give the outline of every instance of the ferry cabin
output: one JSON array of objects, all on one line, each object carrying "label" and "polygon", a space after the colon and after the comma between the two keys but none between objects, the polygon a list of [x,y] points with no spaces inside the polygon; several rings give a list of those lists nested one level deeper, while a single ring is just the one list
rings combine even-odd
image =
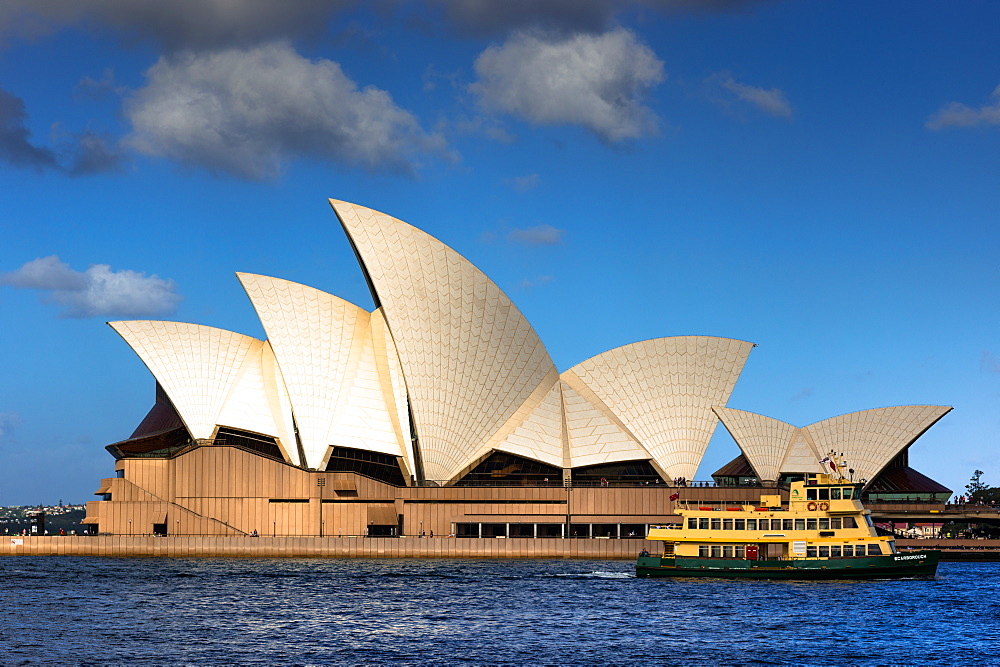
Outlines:
[{"label": "ferry cabin", "polygon": [[683,523],[676,526],[658,526],[651,529],[648,539],[664,541],[664,558],[698,558],[750,560],[786,560],[848,558],[882,556],[896,553],[894,539],[878,535],[867,510],[860,503],[860,486],[824,475],[817,475],[791,484],[788,503],[783,505],[780,495],[762,495],[758,506],[733,503],[677,500],[675,511],[683,517]]}]

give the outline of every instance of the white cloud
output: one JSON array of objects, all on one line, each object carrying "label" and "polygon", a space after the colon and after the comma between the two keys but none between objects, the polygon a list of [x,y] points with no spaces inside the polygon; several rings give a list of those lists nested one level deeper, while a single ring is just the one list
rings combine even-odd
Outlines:
[{"label": "white cloud", "polygon": [[528,246],[557,245],[563,242],[564,231],[546,224],[536,226],[522,229],[513,229],[507,236],[507,240],[512,243]]},{"label": "white cloud", "polygon": [[182,298],[176,291],[175,282],[129,270],[112,271],[109,265],[92,265],[84,272],[75,271],[55,255],[33,260],[15,271],[0,276],[0,282],[17,288],[38,290],[45,293],[44,300],[64,307],[63,317],[78,318],[102,316],[121,317],[142,317],[166,315],[174,312]]},{"label": "white cloud", "polygon": [[950,103],[930,116],[926,122],[925,127],[936,130],[948,127],[972,127],[982,125],[1000,125],[1000,85],[992,93],[991,97],[993,101],[977,108],[972,108],[957,102]]},{"label": "white cloud", "polygon": [[522,289],[527,290],[546,284],[553,280],[553,276],[547,275],[542,275],[532,279],[526,278],[521,281],[518,286]]},{"label": "white cloud", "polygon": [[540,182],[538,174],[533,174],[505,179],[505,183],[509,184],[513,188],[518,192],[526,192],[537,188]]},{"label": "white cloud", "polygon": [[18,413],[11,411],[0,412],[0,447],[4,446],[8,441],[10,432],[20,425],[22,420]]},{"label": "white cloud", "polygon": [[128,142],[142,153],[170,158],[183,164],[252,179],[276,178],[283,163],[293,157],[311,157],[365,167],[370,170],[410,171],[425,153],[446,151],[443,138],[424,132],[412,114],[396,105],[387,92],[371,86],[361,89],[345,75],[338,64],[327,60],[311,61],[299,55],[286,43],[274,43],[243,50],[234,49],[202,54],[190,52],[162,59],[146,72],[148,83],[126,103],[126,113],[134,128]]},{"label": "white cloud", "polygon": [[657,119],[654,113],[640,101],[646,92],[664,79],[663,64],[648,47],[638,41],[633,33],[623,28],[598,35],[579,34],[565,38],[554,38],[522,32],[516,33],[502,45],[489,47],[476,59],[475,68],[479,80],[470,87],[486,108],[516,115],[538,124],[574,124],[583,126],[605,141],[614,142],[654,134],[657,130]]},{"label": "white cloud", "polygon": [[783,91],[777,88],[766,89],[737,82],[727,73],[723,73],[720,77],[720,85],[727,90],[736,95],[738,99],[748,102],[766,113],[775,116],[788,118],[792,116],[792,109]]}]

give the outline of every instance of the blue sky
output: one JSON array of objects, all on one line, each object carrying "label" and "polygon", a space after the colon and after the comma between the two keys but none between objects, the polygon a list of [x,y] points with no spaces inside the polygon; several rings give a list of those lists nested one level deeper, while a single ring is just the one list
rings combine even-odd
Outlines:
[{"label": "blue sky", "polygon": [[[500,284],[533,323],[560,370],[613,347],[653,337],[702,334],[757,342],[728,405],[802,426],[848,412],[891,405],[938,404],[955,408],[911,448],[911,465],[960,493],[977,467],[997,486],[1000,423],[1000,60],[998,3],[609,0],[433,0],[401,2],[181,0],[167,4],[112,0],[10,0],[0,13],[0,505],[84,501],[114,469],[104,445],[126,438],[153,403],[153,376],[104,322],[116,319],[175,319],[264,336],[233,272],[255,272],[301,282],[371,308],[371,299],[350,248],[325,200],[329,196],[375,208],[418,226],[461,252]],[[721,425],[697,476],[704,479],[739,452]]]}]

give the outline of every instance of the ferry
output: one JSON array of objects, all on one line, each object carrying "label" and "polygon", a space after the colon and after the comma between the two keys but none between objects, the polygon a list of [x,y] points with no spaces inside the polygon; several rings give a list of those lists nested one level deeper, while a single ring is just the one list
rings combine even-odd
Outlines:
[{"label": "ferry", "polygon": [[683,518],[680,525],[652,526],[646,539],[662,543],[662,554],[653,556],[645,548],[637,560],[636,575],[640,577],[705,577],[802,580],[913,578],[933,578],[941,552],[933,550],[897,552],[893,536],[880,536],[860,499],[862,485],[845,480],[838,470],[844,465],[828,456],[819,463],[829,465],[832,472],[806,475],[801,481],[791,481],[787,503],[778,493],[761,494],[758,504],[682,500],[674,493],[675,512]]}]

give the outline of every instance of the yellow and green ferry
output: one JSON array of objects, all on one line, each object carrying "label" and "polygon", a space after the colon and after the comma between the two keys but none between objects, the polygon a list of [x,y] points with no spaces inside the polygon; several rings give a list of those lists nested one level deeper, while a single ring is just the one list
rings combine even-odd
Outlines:
[{"label": "yellow and green ferry", "polygon": [[636,573],[640,577],[707,577],[802,580],[840,579],[929,578],[935,575],[940,552],[932,550],[898,553],[893,536],[880,536],[860,500],[861,485],[849,482],[837,473],[837,463],[830,461],[834,474],[807,475],[803,480],[790,482],[788,502],[783,502],[780,494],[762,494],[757,505],[737,503],[675,500],[675,512],[682,517],[682,524],[651,527],[647,539],[663,543],[662,555],[653,555],[644,549],[637,560]]}]

